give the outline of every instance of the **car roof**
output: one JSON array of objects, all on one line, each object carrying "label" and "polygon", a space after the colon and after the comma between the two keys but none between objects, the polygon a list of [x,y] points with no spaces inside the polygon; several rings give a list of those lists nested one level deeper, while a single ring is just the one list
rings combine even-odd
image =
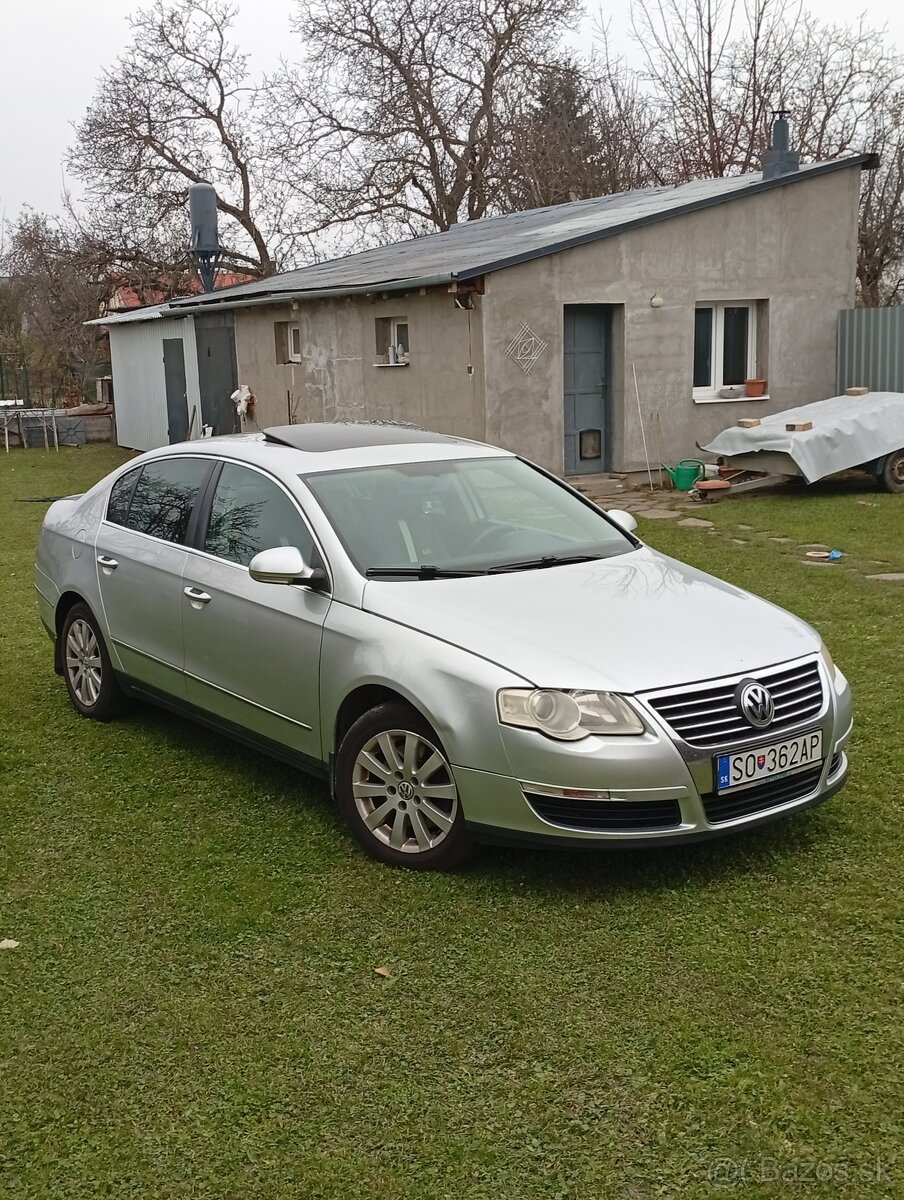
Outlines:
[{"label": "car roof", "polygon": [[318,453],[380,445],[405,445],[413,443],[453,444],[470,444],[467,439],[431,432],[410,424],[378,421],[368,422],[308,423],[266,428],[263,432],[265,440],[282,444],[309,453]]},{"label": "car roof", "polygon": [[151,453],[156,457],[177,453],[214,454],[295,475],[415,462],[494,457],[514,457],[510,451],[453,435],[435,433],[413,426],[388,422],[338,422],[334,423],[310,423],[268,428],[261,433],[226,435],[199,439],[159,448]]}]

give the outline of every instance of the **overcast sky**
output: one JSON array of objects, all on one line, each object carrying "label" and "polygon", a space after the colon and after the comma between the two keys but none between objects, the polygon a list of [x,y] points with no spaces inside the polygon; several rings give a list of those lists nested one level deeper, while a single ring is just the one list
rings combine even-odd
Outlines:
[{"label": "overcast sky", "polygon": [[[72,123],[80,117],[91,100],[99,74],[124,49],[129,37],[128,16],[137,6],[125,0],[0,0],[0,27],[3,33],[2,69],[0,73],[0,218],[13,218],[24,204],[43,211],[58,211],[63,183],[63,160],[72,136]],[[281,55],[292,58],[297,43],[288,23],[292,0],[239,0],[238,39],[251,57],[252,71],[275,67]],[[837,0],[811,0],[810,10],[824,20],[849,21],[862,11],[871,25],[886,25],[893,42],[904,48],[904,7],[899,0],[863,0],[861,4]],[[617,43],[624,29],[627,0],[613,0],[604,10]],[[587,7],[597,10],[594,0]]]}]

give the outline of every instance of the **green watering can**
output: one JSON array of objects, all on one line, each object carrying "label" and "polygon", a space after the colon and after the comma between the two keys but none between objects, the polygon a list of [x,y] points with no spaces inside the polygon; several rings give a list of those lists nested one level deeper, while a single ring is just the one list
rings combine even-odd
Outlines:
[{"label": "green watering can", "polygon": [[671,479],[676,490],[685,491],[690,491],[698,480],[704,476],[705,472],[704,464],[700,460],[684,459],[678,462],[674,469],[665,464],[661,464]]}]

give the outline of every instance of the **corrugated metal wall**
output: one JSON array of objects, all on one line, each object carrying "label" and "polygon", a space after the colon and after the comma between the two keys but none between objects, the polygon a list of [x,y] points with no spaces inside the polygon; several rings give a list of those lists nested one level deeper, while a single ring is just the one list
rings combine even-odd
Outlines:
[{"label": "corrugated metal wall", "polygon": [[837,344],[837,394],[843,394],[848,387],[865,386],[874,391],[893,391],[904,392],[904,306],[898,307],[846,310],[839,313]]},{"label": "corrugated metal wall", "polygon": [[183,340],[189,419],[193,408],[197,406],[194,431],[196,436],[200,427],[200,395],[194,321],[191,316],[179,319],[152,319],[145,322],[130,322],[109,327],[115,403],[117,439],[120,446],[141,450],[153,449],[168,444],[168,426],[162,342],[166,338],[179,338]]}]

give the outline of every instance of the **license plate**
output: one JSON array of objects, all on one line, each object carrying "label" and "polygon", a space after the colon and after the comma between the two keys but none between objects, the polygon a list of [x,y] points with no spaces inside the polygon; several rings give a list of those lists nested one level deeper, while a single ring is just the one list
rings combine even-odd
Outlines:
[{"label": "license plate", "polygon": [[747,787],[768,779],[776,779],[812,767],[822,759],[822,730],[815,730],[783,741],[732,754],[723,754],[716,757],[717,791],[721,793]]}]

